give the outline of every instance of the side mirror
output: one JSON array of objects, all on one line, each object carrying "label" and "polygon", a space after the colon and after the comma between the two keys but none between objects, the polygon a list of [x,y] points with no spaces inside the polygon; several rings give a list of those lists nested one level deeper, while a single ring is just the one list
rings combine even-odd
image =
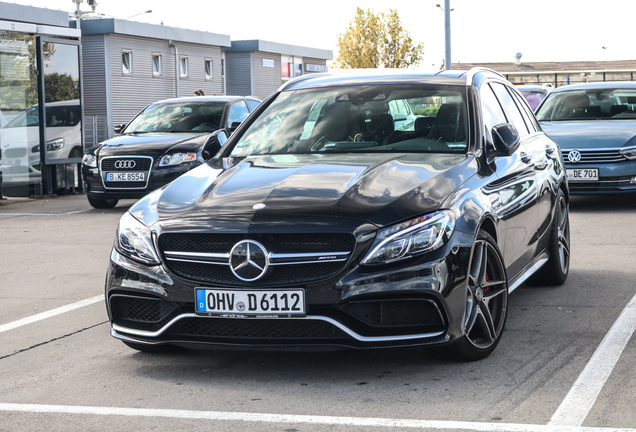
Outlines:
[{"label": "side mirror", "polygon": [[117,124],[119,125],[115,125],[113,128],[114,133],[118,134],[128,125],[126,124]]},{"label": "side mirror", "polygon": [[215,156],[220,150],[227,141],[228,139],[228,135],[225,129],[220,129],[210,134],[207,140],[203,147],[202,156],[204,160],[208,160]]},{"label": "side mirror", "polygon": [[403,121],[407,120],[407,115],[402,113],[397,113],[393,115],[393,120],[394,122]]},{"label": "side mirror", "polygon": [[234,132],[234,130],[238,128],[242,122],[236,121],[234,122],[232,122],[229,128],[228,127],[230,134]]},{"label": "side mirror", "polygon": [[489,156],[510,156],[519,148],[520,142],[520,136],[517,130],[513,125],[506,123],[496,125],[492,129],[492,134],[494,149],[489,154]]}]

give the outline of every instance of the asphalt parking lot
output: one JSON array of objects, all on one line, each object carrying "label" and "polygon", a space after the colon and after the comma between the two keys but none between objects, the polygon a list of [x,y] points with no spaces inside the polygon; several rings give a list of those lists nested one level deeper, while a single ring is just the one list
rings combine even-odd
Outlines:
[{"label": "asphalt parking lot", "polygon": [[104,277],[117,222],[132,201],[123,201],[113,210],[93,210],[82,194],[62,197],[0,201],[0,431],[63,430],[67,431],[116,430],[310,431],[468,430],[472,431],[636,431],[636,343],[632,334],[636,326],[636,229],[636,200],[630,197],[575,197],[571,204],[572,256],[569,280],[559,288],[520,287],[510,297],[508,322],[502,341],[492,356],[476,363],[442,362],[421,349],[319,353],[188,350],[173,354],[147,354],[131,350],[110,336],[103,299]]}]

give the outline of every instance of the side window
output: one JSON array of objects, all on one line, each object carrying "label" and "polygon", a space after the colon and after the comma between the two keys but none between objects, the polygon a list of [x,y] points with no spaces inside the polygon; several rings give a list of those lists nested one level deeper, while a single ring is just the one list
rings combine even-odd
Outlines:
[{"label": "side window", "polygon": [[250,108],[250,111],[253,111],[260,103],[259,101],[255,100],[248,99],[247,102]]},{"label": "side window", "polygon": [[487,83],[481,87],[480,93],[482,108],[483,121],[487,131],[489,136],[491,131],[495,125],[508,122],[500,105],[496,97],[491,88]]},{"label": "side window", "polygon": [[510,123],[516,127],[521,137],[530,134],[519,109],[504,85],[497,83],[490,84],[491,85],[497,97],[501,103],[508,118]]},{"label": "side window", "polygon": [[534,114],[528,105],[524,100],[522,96],[518,95],[515,91],[510,91],[519,106],[530,131],[530,133],[540,130],[536,118]]},{"label": "side window", "polygon": [[228,127],[231,127],[232,123],[237,122],[241,122],[248,116],[249,112],[247,106],[243,100],[241,100],[232,105],[230,111],[228,121]]}]

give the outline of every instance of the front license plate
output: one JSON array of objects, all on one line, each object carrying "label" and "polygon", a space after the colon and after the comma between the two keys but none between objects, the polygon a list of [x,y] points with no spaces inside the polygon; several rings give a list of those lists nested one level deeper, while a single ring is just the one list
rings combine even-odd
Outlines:
[{"label": "front license plate", "polygon": [[568,181],[572,182],[581,181],[599,181],[598,174],[598,169],[568,169],[566,170]]},{"label": "front license plate", "polygon": [[260,290],[256,291],[242,290],[218,289],[196,288],[195,293],[196,299],[196,313],[202,315],[220,316],[231,318],[277,318],[305,316],[305,307],[304,290],[300,289],[276,290]]},{"label": "front license plate", "polygon": [[105,172],[105,181],[109,182],[114,181],[145,181],[145,172],[126,172],[122,173],[118,172]]}]

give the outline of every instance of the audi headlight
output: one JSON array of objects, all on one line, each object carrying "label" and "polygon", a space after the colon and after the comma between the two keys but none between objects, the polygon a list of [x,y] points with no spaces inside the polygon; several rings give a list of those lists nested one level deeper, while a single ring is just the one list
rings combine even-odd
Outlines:
[{"label": "audi headlight", "polygon": [[635,160],[636,158],[636,146],[632,146],[630,147],[625,147],[620,149],[619,152],[620,154],[624,155],[627,159],[631,160]]},{"label": "audi headlight", "polygon": [[83,164],[89,167],[96,168],[97,166],[97,159],[95,155],[89,154],[84,154],[82,161]]},{"label": "audi headlight", "polygon": [[152,236],[150,229],[137,220],[127,211],[120,220],[117,232],[117,246],[119,251],[124,255],[148,265],[158,265],[160,261],[153,245]]},{"label": "audi headlight", "polygon": [[175,153],[163,156],[160,161],[159,166],[167,166],[176,165],[187,162],[194,162],[197,158],[197,154],[192,152],[184,153]]},{"label": "audi headlight", "polygon": [[428,215],[422,216],[406,222],[385,228],[380,230],[369,252],[361,262],[361,264],[370,265],[386,264],[411,257],[415,255],[436,250],[445,244],[453,232],[455,221],[453,213],[449,211],[441,211]]}]

